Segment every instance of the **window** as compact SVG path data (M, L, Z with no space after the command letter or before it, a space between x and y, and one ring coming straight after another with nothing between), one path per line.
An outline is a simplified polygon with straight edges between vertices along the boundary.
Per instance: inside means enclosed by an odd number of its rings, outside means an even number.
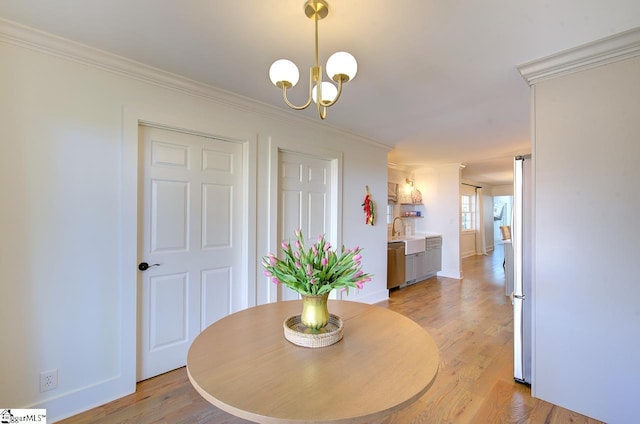
M389 204L387 206L386 214L386 218L387 224L392 224L394 218L393 215L393 205Z
M475 196L471 195L463 194L461 196L461 231L469 231L474 230L475 226Z

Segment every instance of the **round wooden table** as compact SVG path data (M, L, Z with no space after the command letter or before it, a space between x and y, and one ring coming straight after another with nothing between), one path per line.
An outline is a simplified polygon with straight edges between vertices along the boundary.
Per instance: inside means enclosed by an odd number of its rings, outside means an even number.
M211 325L196 338L189 350L187 360L187 372L192 385L208 401L219 408L236 416L259 423L298 423L302 422L361 423L382 417L407 406L423 395L435 380L439 363L439 356L436 344L426 331L410 319L381 307L355 302L329 299L329 312L340 316L344 323L344 338L330 347L310 348L298 346L286 340L283 334L283 320L302 311L301 301L290 301L267 304L240 311L224 318Z

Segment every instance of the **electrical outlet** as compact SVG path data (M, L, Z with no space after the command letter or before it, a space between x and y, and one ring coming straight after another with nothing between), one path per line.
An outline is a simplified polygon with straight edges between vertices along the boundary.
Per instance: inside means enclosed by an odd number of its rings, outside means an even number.
M40 373L40 392L45 392L51 390L56 389L58 384L58 369L48 371L44 371Z

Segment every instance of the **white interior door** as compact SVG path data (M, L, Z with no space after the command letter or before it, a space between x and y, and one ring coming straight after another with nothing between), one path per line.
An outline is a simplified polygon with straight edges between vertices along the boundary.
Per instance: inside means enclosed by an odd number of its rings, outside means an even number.
M151 267L139 273L138 381L142 380L185 365L188 348L196 336L211 323L241 308L247 292L242 271L242 240L243 164L242 145L206 137L144 126L140 126L140 191L142 200L139 210L139 262L147 262Z
M279 189L280 193L279 220L278 232L279 236L279 245L284 241L294 241L294 230L301 229L305 237L307 246L316 242L319 235L324 234L331 243L336 244L332 237L332 228L334 224L331 220L332 196L332 171L330 160L288 152L280 152L279 159ZM280 296L281 300L291 300L300 298L297 293L283 286Z

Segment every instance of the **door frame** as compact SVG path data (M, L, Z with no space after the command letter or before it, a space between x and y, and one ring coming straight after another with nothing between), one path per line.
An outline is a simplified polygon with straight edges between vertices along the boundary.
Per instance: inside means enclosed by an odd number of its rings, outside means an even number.
M331 202L331 220L333 224L328 237L335 246L342 246L342 191L343 153L308 143L296 142L286 139L276 139L270 136L268 142L269 155L268 200L268 217L267 248L269 252L276 253L279 248L278 238L279 199L279 175L278 175L281 152L288 152L300 155L313 157L329 161L331 165L332 182L330 190ZM271 283L269 277L263 277L264 283L257 286L257 298L259 303L275 302L279 300L277 287ZM341 299L341 293L337 293L337 298Z
M119 388L123 395L135 392L137 367L139 359L138 333L139 329L138 302L138 260L139 216L141 204L139 197L140 158L139 153L139 126L143 125L218 139L225 141L242 144L242 151L244 166L242 178L243 182L242 234L243 250L242 268L247 284L247 291L245 301L247 308L256 304L255 288L256 280L256 238L250 235L256 233L256 185L251 183L256 181L257 157L257 136L241 126L233 125L232 121L221 115L214 120L211 115L205 116L197 115L168 104L141 106L122 106L122 131L121 135L122 151L120 172L121 176L120 223L121 232L119 236L121 249L119 300L120 359ZM233 133L233 138L227 135Z

